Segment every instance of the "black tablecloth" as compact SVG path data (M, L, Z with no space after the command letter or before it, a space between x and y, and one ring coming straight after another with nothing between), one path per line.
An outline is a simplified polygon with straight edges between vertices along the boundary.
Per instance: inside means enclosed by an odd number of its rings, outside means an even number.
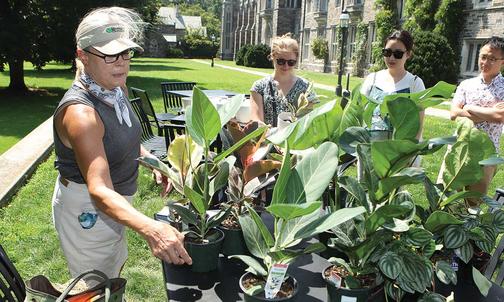
M218 269L212 272L206 273L195 273L191 271L190 266L185 265L181 266L172 265L165 262L162 263L164 277L166 282L165 287L170 301L223 301L228 302L243 301L243 294L239 286L239 279L247 267L244 263L237 259L228 259L224 256L220 254ZM299 285L299 290L295 301L304 302L327 301L327 294L324 280L322 278L321 273L323 269L330 265L327 260L316 254L299 256L289 267L287 273L296 278ZM263 213L262 217L265 223L268 227L272 226L272 217ZM160 212L154 217L158 220L165 220L166 216L166 212Z

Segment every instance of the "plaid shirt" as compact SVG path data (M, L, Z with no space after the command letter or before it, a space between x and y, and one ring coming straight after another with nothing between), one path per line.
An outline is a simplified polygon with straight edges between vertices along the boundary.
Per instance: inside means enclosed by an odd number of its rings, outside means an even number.
M458 87L452 102L458 105L474 105L482 107L492 107L496 104L504 101L504 78L500 73L492 80L490 84L485 84L481 74L477 77L462 81ZM487 133L494 144L497 152L499 151L499 144L502 131L503 123L497 123L484 121L479 123L475 123L475 127Z

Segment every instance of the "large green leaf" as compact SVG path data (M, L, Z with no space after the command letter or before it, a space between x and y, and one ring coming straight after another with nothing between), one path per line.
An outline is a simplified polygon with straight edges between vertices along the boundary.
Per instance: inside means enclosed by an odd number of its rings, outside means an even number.
M217 214L210 217L208 219L206 222L206 229L210 229L219 226L229 215L231 213L232 207L228 207L225 209L221 209Z
M438 261L436 262L435 271L437 276L439 280L445 284L449 284L451 283L455 285L457 284L457 276L456 272L452 268L451 264L445 261Z
M322 203L319 201L314 202L308 202L301 204L283 204L279 203L268 206L266 210L274 216L280 218L284 220L288 220L309 214L321 208Z
M334 175L338 166L338 149L337 145L331 142L325 142L314 151L308 154L296 165L295 169L291 174L286 188L287 198L287 202L292 203L312 202L318 200L328 186Z
M410 98L400 97L387 102L388 109L391 122L394 128L394 139L399 140L407 139L411 140L415 138L420 128L420 121L419 110L417 106Z
M402 237L407 243L417 247L422 247L429 243L433 237L432 233L424 229L421 228L411 227L408 232L403 235Z
M455 248L455 253L457 256L458 257L467 264L471 259L473 257L474 251L472 244L468 241L463 245L456 249Z
M277 145L281 145L287 138L290 148L296 150L303 150L314 146L329 139L335 132L338 128L341 120L341 107L334 101L330 101L315 109L290 125L286 128L271 135L266 139Z
M466 186L474 183L480 180L483 174L482 169L478 162L489 157L495 153L495 149L493 144L487 134L475 128L470 120L466 119L462 119L459 123L457 130L458 140L453 146L451 151L447 154L444 161L446 169L443 174L443 182L446 190L457 190L462 189Z
M418 168L408 167L410 168L405 168L398 172L388 177L383 178L379 182L379 190L376 198L380 198L381 196L385 196L393 190L405 185L410 184L422 183L425 177L425 173L422 168Z
M461 226L454 225L450 225L445 228L444 233L444 246L447 248L453 249L458 248L465 244L468 240L469 239L467 235L466 230Z
M420 92L412 93L403 93L385 96L383 102L383 107L390 101L400 97L405 97L410 99L414 101L420 108L424 109L428 107L436 105L443 101L438 98L434 99L431 98L435 96L445 98L450 98L456 87L455 85L440 81L433 86L424 90ZM381 112L387 112L385 108Z
M424 292L426 288L430 286L432 278L432 264L429 260L422 257L408 250L406 250L400 253L404 264L399 277L404 283L400 285L404 290L407 287L412 288L419 292Z
M225 186L228 182L229 177L231 168L233 167L237 159L233 156L229 156L229 157L222 161L218 163L218 171L216 175L212 179L209 183L209 196L213 196L215 192L216 192Z
M213 141L217 136L221 128L221 123L219 114L214 106L203 92L198 88L194 86L193 93L193 99L191 105L186 108L185 118L188 131L194 141L202 147L209 146L211 141Z
M392 251L388 251L381 257L378 263L380 269L386 277L393 279L396 279L400 273L403 265L401 257L394 252Z
M167 205L169 208L175 210L180 216L182 220L183 221L187 224L198 225L198 216L193 212L187 208L179 204L171 202L170 201Z
M371 147L372 160L374 164L374 168L378 176L382 178L389 176L399 171L409 165L409 163L418 151L423 148L423 144L416 144L407 140L395 140L391 141L380 141L372 142Z
M433 233L437 233L449 225L459 225L464 224L464 222L456 218L456 217L449 213L442 211L434 211L428 218L425 224L425 228L431 232Z
M269 247L264 238L259 227L258 227L253 219L248 215L242 215L239 217L239 221L247 247L251 254L256 257L263 259L267 256Z
M399 205L392 205L388 204L380 207L374 212L373 212L365 222L366 234L371 234L377 230L381 226L385 223L393 220L393 218L397 218L407 213L411 208Z
M457 192L441 202L439 205L439 208L443 208L451 203L461 199L479 197L481 197L483 193L471 191L460 191L462 192Z
M497 156L494 156L490 157L480 161L479 162L480 165L496 165L503 164L504 162L504 158Z
M249 256L243 255L233 255L228 257L231 259L232 258L239 259L249 266L253 271L252 273L256 275L257 276L267 276L268 274L267 270L265 269L261 263L254 258Z
M362 186L355 178L347 176L343 176L338 179L338 184L351 196L352 196L358 205L365 207L367 212L369 212L370 211L369 204L367 200L366 193L363 187Z
M347 129L351 127L358 127L362 126L363 116L363 108L358 100L358 99L353 98L346 106L343 112L339 129L339 134L341 135Z
M248 214L252 219L255 223L259 230L261 235L268 246L270 247L274 245L274 240L271 234L264 223L262 219L253 208L250 204L245 204L247 208L248 212Z
M361 207L349 208L345 208L331 213L323 216L313 221L297 231L294 236L294 239L302 239L307 238L328 230L335 227L340 224L345 222L365 212L365 208L360 206Z
M362 143L370 143L370 137L369 133L365 128L361 127L350 127L345 129L341 135L339 139L339 145L346 153L351 154L355 156L356 152L356 148L357 144Z
M500 210L499 210L494 213L493 222L493 226L497 232L501 233L504 232L504 211Z
M457 140L456 136L450 136L448 137L442 137L434 138L427 140L427 144L425 144L423 149L421 150L419 154L422 155L426 155L434 153L444 146L447 145L454 144Z
M492 286L492 284L482 273L475 268L473 266L472 271L472 273L474 281L481 293L484 297L487 297L489 291Z
M371 157L371 144L358 144L356 148L357 152L358 160L360 164L362 171L362 175L360 180L359 178L359 182L364 184L364 187L368 189L368 193L371 200L374 200L375 195L374 194L378 188L378 178L376 175L374 167L374 163Z
M229 99L221 106L217 109L219 116L221 124L221 128L225 126L231 118L235 117L236 114L240 108L243 102L246 102L245 95L241 94L233 96L231 99Z
M184 189L184 193L198 213L201 215L205 214L207 209L208 209L208 206L205 201L203 196L191 188L185 185Z
M287 202L287 191L286 193L287 186L291 173L291 164L290 149L288 143L286 143L286 151L282 163L279 176L274 187L271 204L282 203Z

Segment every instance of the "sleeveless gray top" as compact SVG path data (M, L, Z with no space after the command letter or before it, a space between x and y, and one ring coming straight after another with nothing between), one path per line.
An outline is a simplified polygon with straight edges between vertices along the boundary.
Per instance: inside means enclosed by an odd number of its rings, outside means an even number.
M130 103L126 102L129 112L132 127L128 127L124 121L122 125L118 121L114 108L97 98L87 91L73 84L72 87L66 92L55 111L54 118L65 107L72 104L83 104L92 107L99 115L104 125L105 130L103 139L103 143L106 155L108 161L111 178L115 191L122 195L133 195L137 189L138 163L136 160L140 155L140 143L141 131L140 124L132 109ZM60 139L57 132L53 121L53 127L55 151L56 155L55 166L62 178L81 184L86 183L77 164L73 150L65 146Z

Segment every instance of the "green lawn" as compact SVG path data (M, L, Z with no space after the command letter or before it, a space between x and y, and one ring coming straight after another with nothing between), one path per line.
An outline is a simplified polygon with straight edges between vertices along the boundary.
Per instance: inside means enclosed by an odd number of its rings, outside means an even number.
M0 242L12 259L24 279L37 274L44 274L56 282L65 282L69 277L52 222L50 203L55 179L57 174L53 167L54 154L48 160L40 165L32 179L16 195L9 206L0 209ZM5 114L0 115L0 148L7 149L9 142L18 140L41 122L51 115L58 100L70 84L73 77L67 66L49 64L44 71L35 71L27 70L27 84L49 90L47 95L26 97L1 95L0 107ZM179 59L145 59L134 60L128 85L146 89L153 100L157 110L162 110L162 103L159 82L173 80L197 82L201 87L211 89L226 89L246 93L252 82L261 77L210 66L192 61ZM129 302L140 301L166 301L160 262L152 256L145 241L134 232L128 231L129 249L130 257L125 267L123 276L128 279L127 293L126 297ZM161 208L165 200L158 197L158 188L152 183L149 171L142 169L139 178L139 190L134 201L135 206L149 216ZM424 137L448 136L454 132L455 123L437 118L426 117ZM424 157L422 164L429 175L435 178L444 152L440 151L433 155ZM411 191L415 199L421 203L426 201L423 186L410 186ZM504 184L504 173L499 170L489 191L494 192L496 184ZM8 72L2 72L0 76L0 86L6 86Z

